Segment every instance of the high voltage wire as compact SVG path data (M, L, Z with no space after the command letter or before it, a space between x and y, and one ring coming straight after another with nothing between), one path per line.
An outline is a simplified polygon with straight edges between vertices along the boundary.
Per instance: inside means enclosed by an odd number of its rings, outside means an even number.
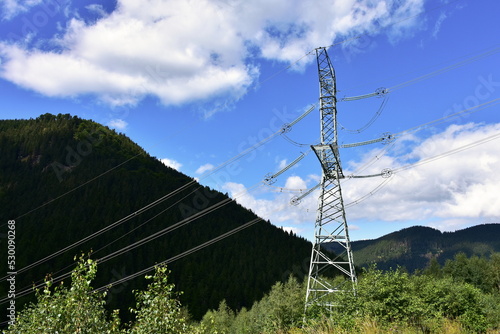
M483 103L434 120L402 131L390 136L392 140L385 148L381 150L367 162L358 168L351 174L342 180L343 184L353 178L360 178L359 173L366 169L378 160L392 147L394 146L395 142L398 138L408 134L417 132L425 129L431 126L442 123L451 119L475 112L500 104L500 97ZM308 189L294 189L283 187L277 187L267 184L270 186L277 188L279 192L306 192L310 193L315 187ZM414 164L410 164L391 171L394 173L398 172L402 170L411 168ZM357 146L357 144L347 144L338 146L342 148L347 148ZM416 162L415 164L422 164L427 162ZM370 175L367 177L378 176L378 174ZM377 139L368 142L382 141ZM431 159L436 159L436 157L432 157ZM496 136L492 139L490 140L496 139ZM384 184L388 182L383 182Z
M196 184L195 179L167 194L153 202L143 207L129 215L82 239L68 246L18 270L17 274L22 273L52 259L82 244L134 218L169 199L192 185ZM284 132L284 128L283 128L263 139L259 142L248 148L239 154L229 159L218 166L204 173L200 178L201 180L207 177L239 159L260 147L280 134ZM147 223L174 206L172 205L171 206L147 221ZM311 112L313 108L311 108L297 119L300 120L306 115ZM287 129L298 122L296 119L295 121L287 125ZM10 276L4 276L0 281L3 281ZM191 192L191 194L197 191L202 186Z
M482 103L472 107L468 108L462 110L434 120L408 129L395 134L394 133L394 137L400 137L404 135L419 131L434 125L442 123L446 121L463 115L468 114L474 113L487 108L491 107L500 103L500 97L492 100Z
M479 140L473 142L456 148L445 152L436 156L431 157L420 160L414 163L411 163L397 168L393 170L394 173L398 173L409 169L417 167L421 165L429 163L446 157L463 151L477 146L500 138L500 132L495 134Z
M491 49L474 56L453 64L426 74L399 84L389 88L388 91L389 92L408 86L415 83L432 77L454 69L460 67L477 60L500 52L500 46L496 46Z
M186 184L167 194L123 218L88 236L60 250L37 261L18 270L17 273L22 273L34 267L58 256L102 234L118 226L160 204L184 190L197 183L194 179ZM237 155L204 174L200 178L200 180L205 178L228 165L229 164L237 160L266 143L280 133L279 131L264 139ZM8 276L0 278L0 281L4 281Z
M449 156L472 148L495 140L500 139L500 132L487 137L486 137L462 146L456 148L431 157L420 160L416 162L407 164L394 169L389 169L392 175L403 172L410 169L418 167L425 164L430 163L435 161ZM361 197L353 201L346 204L345 205L346 208L356 205L370 197L380 190L390 182L393 178L392 176L387 178L381 183L368 193ZM299 197L301 199L311 192L319 187L319 185L315 185L317 186L311 188L303 195Z
M395 169L394 173L400 172L411 168L416 167L476 146L500 138L500 133L481 140L427 159ZM389 89L392 91L410 85L414 83L442 73L463 65L478 59L500 51L500 47L488 53L481 54L473 59L469 59L463 62L458 63L397 85ZM252 225L260 221L262 219L256 219L245 224L240 227L226 233L203 244L172 258L164 261L159 264L172 262L210 245L238 232L242 229ZM33 212L82 187L102 176L110 172L140 155L141 153L112 168L109 170L82 184L52 200L18 217L18 219ZM100 259L101 263L150 241L160 236L155 233L149 237L142 244L137 242L124 248L122 252L117 251ZM369 197L382 188L390 179L386 180L371 192L360 199L345 205L350 206L356 204ZM114 283L119 284L127 280L132 279L152 270L156 266L152 266ZM229 164L239 159L242 156L236 156L226 162L214 170L213 172L220 170ZM229 203L221 203L211 207L211 211L204 214L207 214ZM279 131L257 145L257 147L262 145L269 140L275 137ZM147 206L133 213L134 216L143 213L142 209L148 210ZM496 99L470 109L478 108L498 100ZM433 124L455 115L451 115L432 122ZM183 189L193 184L194 181L192 181L180 188ZM101 291L110 287L108 285L93 291ZM156 206L156 201L150 204ZM186 223L184 220L179 223ZM401 133L410 132L408 130ZM158 201L163 201L161 197ZM88 237L92 238L94 234ZM130 217L128 216L122 219Z
M449 156L466 150L489 142L495 140L500 139L500 132L495 134L487 137L473 142L459 147L442 153L438 155L420 160L414 163L407 164L397 168L391 170L392 174L400 173L401 172L424 165ZM345 205L347 207L349 207L358 204L368 198L372 196L386 185L393 177L390 177L385 180L374 189L367 194L360 198L356 200Z
M256 218L229 231L202 244L192 248L182 253L133 274L94 290L93 292L107 290L113 286L142 275L152 270L159 265L167 264L173 262L211 245L243 230L264 220L261 218ZM31 294L35 289L39 289L47 284L44 282L31 288L25 289L16 294L16 299ZM51 283L57 283L71 276L71 272L62 275L56 278L51 279ZM8 302L9 298L0 299L0 305Z
M38 265L56 257L112 229L162 203L173 196L188 188L196 183L195 179L186 184L152 202L129 215L82 239L60 250L37 261L18 270L17 273L22 273ZM200 178L201 180L209 176L219 170L243 157L266 143L281 133L281 130L279 130L235 156L229 159L213 169L203 174ZM0 281L3 281L9 277L5 276L0 279Z
M225 233L218 237L212 239L198 246L194 247L189 250L167 260L161 262L153 266L151 266L134 274L125 277L110 284L104 286L100 288L94 290L93 292L106 290L110 288L114 285L120 284L124 282L142 275L152 270L159 265L168 264L202 249L211 245L226 238L243 230L259 222L264 220L261 218L256 218L232 230Z
M155 239L173 231L198 219L226 205L236 201L237 198L247 193L252 191L260 185L260 182L252 187L235 195L233 199L227 198L197 213L161 230L150 235L132 244L126 246L112 253L97 259L97 263L100 264L145 244ZM16 299L31 293L34 291L32 287L28 287L16 294ZM70 277L71 271L53 278L53 282L58 282ZM45 282L35 285L35 288L39 288L45 284ZM9 300L6 298L0 300L0 304L2 304ZM221 237L217 237L216 239Z

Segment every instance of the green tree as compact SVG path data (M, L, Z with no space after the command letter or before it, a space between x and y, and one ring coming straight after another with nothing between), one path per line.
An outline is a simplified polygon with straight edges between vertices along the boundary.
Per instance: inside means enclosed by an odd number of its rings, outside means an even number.
M424 274L427 275L437 278L441 278L443 276L443 272L441 267L436 257L432 257L429 263L429 264L423 271Z
M17 333L28 334L51 333L67 334L74 333L120 333L120 322L117 312L114 312L112 318L108 320L107 313L104 307L104 293L94 293L90 283L95 277L97 269L97 263L89 259L85 260L82 255L71 276L71 286L68 290L62 284L56 287L51 291L51 281L47 280L43 291L37 291L37 303L30 305L19 314L15 325L9 327L6 333Z
M146 276L147 279L153 279L153 281L148 287L146 291L135 291L137 304L135 309L131 309L132 313L136 313L136 320L130 328L129 333L133 334L148 333L160 333L165 334L170 333L174 334L187 333L188 329L187 320L185 315L181 308L181 304L177 298L179 294L174 291L174 284L168 283L168 276L169 272L165 266L157 266L154 276Z
M269 332L274 333L279 330L286 330L295 326L298 326L302 323L305 303L305 290L302 284L299 283L296 278L291 275L286 283L277 282L272 288L268 296L263 301L263 306L266 317L265 318L265 329Z
M210 310L206 313L201 322L201 325L203 329L203 333L212 334L228 334L232 332L231 328L234 322L235 316L234 312L228 307L226 301L221 301L217 310Z

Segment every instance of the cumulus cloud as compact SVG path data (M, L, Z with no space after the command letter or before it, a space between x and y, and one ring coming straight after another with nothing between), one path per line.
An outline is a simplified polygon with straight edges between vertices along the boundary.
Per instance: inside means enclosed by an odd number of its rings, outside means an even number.
M108 121L108 126L122 131L125 130L128 125L129 124L125 121L121 119L114 119L109 122Z
M165 159L161 159L160 161L167 166L176 170L181 170L179 169L183 166L182 165L181 163L176 161L172 159L164 158Z
M204 173L208 171L213 169L215 166L209 163L208 163L199 167L195 172L195 173L199 175Z
M425 224L443 230L453 230L486 221L498 221L500 217L500 199L497 194L500 187L500 157L498 149L500 137L500 123L487 125L470 123L463 125L452 125L443 131L425 139L413 137L399 144L405 146L409 153L399 154L402 150L389 151L384 154L378 149L369 152L359 160L347 162L344 170L345 176L352 173L363 174L376 174L387 168L397 172L390 178L344 179L341 185L349 223L354 223L350 229L358 229L356 221L402 222L411 221L432 222ZM279 226L286 224L301 229L307 224L311 227L314 223L319 191L314 192L303 200L299 206L290 206L290 199L297 193L281 192L273 193L272 198L263 199L261 195L248 193L243 185L234 183L226 183L225 188L238 202ZM318 176L303 179L298 176L292 176L287 179L285 189L303 189L310 188L316 184ZM460 150L472 143L476 143L490 137L491 140L465 150ZM455 149L458 153L447 155L447 153Z
M259 216L269 220L276 225L291 224L297 228L301 228L297 225L307 222L313 222L316 214L315 210L311 210L312 207L316 207L317 199L319 192L315 191L303 200L300 206L292 206L290 203L293 197L305 192L307 188L315 185L311 178L307 180L297 176L292 176L287 178L284 187L286 191L279 189L273 195L271 199L259 198L261 194L250 193L243 184L231 182L224 184L223 190L228 191L231 197L243 206L251 209ZM267 189L276 190L275 186Z
M208 0L192 1L182 0L148 1L119 0L113 12L105 13L102 7L92 5L86 8L104 15L96 21L87 22L78 15L67 22L66 27L41 48L0 42L0 76L22 87L50 96L67 97L90 94L113 106L135 104L146 96L156 96L164 105L176 105L188 102L214 100L236 101L244 95L259 75L258 60L263 58L288 63L293 62L315 47L331 44L337 37L361 33L379 33L379 26L391 27L390 34L400 36L417 21L414 17L394 24L403 18L423 11L423 0L386 1L356 0L318 1L308 0L238 1ZM21 10L17 1L7 0L4 5L12 13ZM58 50L51 50L49 45L56 45ZM40 1L27 1L32 6ZM310 58L299 65L304 66Z

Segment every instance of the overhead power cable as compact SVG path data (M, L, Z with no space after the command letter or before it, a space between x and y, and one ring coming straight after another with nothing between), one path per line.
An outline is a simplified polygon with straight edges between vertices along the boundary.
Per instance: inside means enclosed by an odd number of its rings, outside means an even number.
M132 244L122 248L97 260L98 263L103 263L109 260L147 243L159 237L171 232L208 214L234 201L239 197L251 191L260 185L259 183L235 195L233 199L227 198L179 222L165 228L155 233ZM53 279L56 281L64 280L70 276L72 272L68 272ZM33 292L32 288L26 286L20 293L16 293L16 296L22 296L27 291ZM0 299L0 304L4 303L9 298ZM39 284L34 286L40 286L45 283L39 281ZM160 214L150 219L153 219L160 215ZM66 266L65 270L70 266Z
M424 129L444 122L457 117L467 114L471 114L487 108L491 107L500 103L500 97L477 105L442 117L431 121L394 134L395 139L404 135L420 131Z
M50 204L76 190L96 180L133 159L142 154L142 153L137 155L130 158L116 166L115 166L95 177L49 201L23 214L15 219L19 219L37 210ZM313 49L298 59L288 66L278 71L264 80L259 82L260 85L270 80L274 77L290 68L294 65L301 61L305 57L314 53L315 49ZM444 6L447 6L460 0L455 0L445 4L426 10L420 13L403 19L392 23L384 27L379 29L380 30L384 29L392 25L397 24L421 15L426 12L434 11ZM364 33L341 41L327 46L328 48L349 42L360 38L365 35L368 35L368 33ZM192 125L184 127L175 134L182 132L187 131L187 129L192 127L194 123L189 123ZM6 225L4 222L0 227Z
M17 274L20 274L33 268L60 255L65 253L70 250L104 233L109 231L114 228L145 212L159 204L169 199L177 194L182 191L188 188L196 182L194 179L183 186L167 194L143 207L136 211L121 219L120 219L98 231L91 234L59 250L51 254L28 265L17 270ZM1 277L1 281L5 280L9 276Z
M474 56L458 62L448 66L426 74L391 87L387 89L388 93L393 91L407 86L415 83L438 75L473 62L482 58L484 58L500 52L500 45L486 51Z
M318 183L318 184L311 188L306 192L303 194L299 196L294 196L290 201L291 204L296 206L297 205L302 201L302 199L306 197L321 186L321 183Z
M341 129L348 132L353 133L359 134L367 129L379 118L383 111L387 103L388 99L389 98L385 97L382 102L378 110L377 111L369 121L362 127L356 130L352 130L348 129L340 124L339 124Z
M383 182L381 183L376 187L368 193L361 197L349 203L345 204L345 208L347 208L358 204L370 197L372 196L386 185L392 178L385 178Z
M153 270L156 267L160 265L165 265L173 262L191 254L220 241L262 221L262 218L256 218L219 236L208 241L198 246L194 247L189 250L178 255L142 270L133 274L120 279L102 287L94 290L93 292L97 292L106 290L114 286L135 278Z
M292 127L304 118L313 111L316 107L316 106L314 103L312 106L301 115L293 121L294 122L284 124L281 130L281 133L286 133L290 131Z
M262 221L262 218L256 218L233 229L200 245L199 245L173 257L128 276L125 277L113 282L93 291L93 292L102 291L119 284L142 275L153 270L156 266L171 263L200 250L224 239ZM44 282L29 288L25 289L16 293L16 299L31 294L34 290L42 288L47 284ZM71 276L71 271L55 278L50 281L53 283L57 283ZM9 301L9 298L0 299L0 305Z
M456 148L435 156L423 159L413 163L402 166L393 170L393 173L398 173L405 170L417 167L421 165L429 163L446 157L463 151L474 147L500 138L500 132L493 135L487 137Z

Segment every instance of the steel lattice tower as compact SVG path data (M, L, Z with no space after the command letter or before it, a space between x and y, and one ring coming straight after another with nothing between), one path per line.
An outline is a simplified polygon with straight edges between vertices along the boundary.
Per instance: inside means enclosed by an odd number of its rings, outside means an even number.
M316 50L320 89L321 144L311 146L320 161L322 169L321 191L318 204L317 216L315 226L315 237L311 257L306 298L306 309L312 305L319 305L329 307L333 306L326 297L330 294L339 291L340 286L332 286L331 280L327 280L321 275L332 269L339 271L349 278L346 282L351 281L354 290L356 281L356 277L349 237L348 230L340 184L340 180L344 178L341 165L337 141L337 121L335 73L325 47ZM324 251L324 243L338 243L343 247L344 252L333 257Z

